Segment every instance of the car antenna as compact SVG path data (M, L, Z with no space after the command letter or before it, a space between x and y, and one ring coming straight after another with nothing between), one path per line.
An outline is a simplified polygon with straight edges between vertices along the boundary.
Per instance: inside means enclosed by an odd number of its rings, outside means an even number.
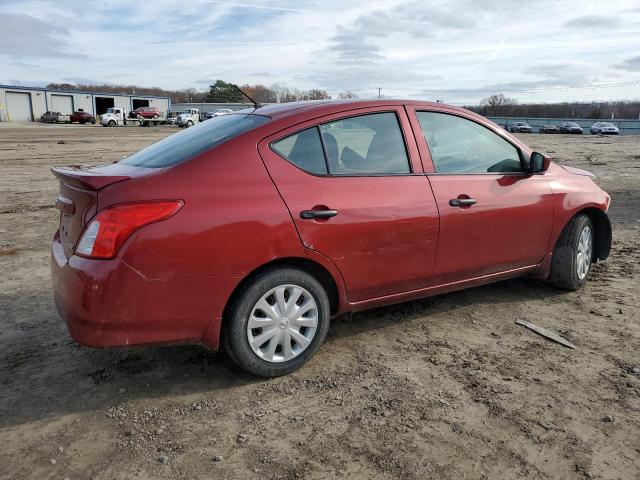
M253 99L239 87L235 84L232 84L239 92L251 101L252 104L253 102L254 108L255 109L257 109L261 107L262 105Z

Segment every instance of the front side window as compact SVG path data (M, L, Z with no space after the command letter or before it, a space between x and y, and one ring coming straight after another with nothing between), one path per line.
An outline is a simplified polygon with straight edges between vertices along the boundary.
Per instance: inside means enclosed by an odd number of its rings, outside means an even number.
M139 167L160 168L176 165L227 141L243 133L260 126L269 121L269 117L258 115L225 115L208 121L174 134L120 161L121 164Z
M272 144L272 148L283 157L309 173L339 175L390 175L410 173L409 159L396 113L389 112L351 117L319 125L289 136Z
M523 168L518 149L506 140L490 130L472 121L454 115L432 112L417 112L417 116L429 148L436 172L443 173L463 174L468 173L489 173L522 172Z

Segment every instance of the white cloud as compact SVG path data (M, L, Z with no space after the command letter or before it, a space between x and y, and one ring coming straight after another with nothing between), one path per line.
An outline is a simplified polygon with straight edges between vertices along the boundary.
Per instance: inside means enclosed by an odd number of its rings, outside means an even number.
M219 78L241 83L278 83L297 88L325 88L333 92L350 89L364 97L377 95L379 86L385 96L440 99L453 103L475 103L488 94L501 91L522 101L542 101L638 98L638 84L628 84L640 78L637 56L637 32L640 28L640 13L634 0L610 1L604 14L600 2L584 2L579 9L566 8L566 4L550 0L532 2L453 0L416 1L412 0L374 0L358 4L333 0L276 1L250 0L238 3L200 0L181 2L158 0L151 2L111 1L23 0L2 2L0 9L3 27L8 24L12 34L0 37L0 83L19 78L22 83L50 83L76 78L170 88L204 87L207 81Z

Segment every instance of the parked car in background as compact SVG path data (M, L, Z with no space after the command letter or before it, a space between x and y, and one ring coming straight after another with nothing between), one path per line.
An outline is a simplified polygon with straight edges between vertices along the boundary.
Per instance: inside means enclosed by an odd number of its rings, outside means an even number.
M209 112L207 113L205 118L208 119L231 113L233 113L233 110L229 109L219 109L214 112Z
M559 133L566 134L582 134L583 130L577 123L573 122L564 122L560 125L559 129Z
M177 116L173 116L171 117L167 117L166 121L165 123L170 125L174 125L177 119Z
M559 128L557 126L553 125L544 125L539 128L539 133L544 134L556 134L559 132Z
M128 113L129 118L136 118L140 117L149 119L151 118L156 119L160 118L163 114L158 108L154 107L140 107Z
M61 185L55 206L60 210L59 228L52 241L51 262L55 304L75 341L95 348L145 344L200 343L216 350L222 343L233 360L253 374L270 377L291 373L309 360L325 339L331 317L524 275L545 279L559 288L577 290L587 281L593 263L609 256L612 228L607 215L610 198L585 170L557 164L483 117L465 109L428 102L379 100L375 101L301 102L269 105L241 113L225 114L166 138L126 158L104 166L74 166L51 169Z
M87 112L81 110L72 113L69 118L71 123L77 122L81 124L89 123L91 124L95 124L96 120L94 116Z
M41 122L48 123L56 123L64 121L63 117L65 117L59 112L48 111L43 114L42 114L40 118Z
M590 133L593 135L601 134L604 135L619 135L619 128L613 124L609 122L595 122L590 128Z
M532 133L532 127L527 123L523 121L517 121L508 125L507 131L511 132L512 133Z

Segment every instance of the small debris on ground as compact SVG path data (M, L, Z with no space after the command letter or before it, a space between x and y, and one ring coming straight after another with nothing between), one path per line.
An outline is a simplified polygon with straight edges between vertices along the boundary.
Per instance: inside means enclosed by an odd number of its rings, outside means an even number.
M576 349L576 346L558 334L548 329L539 326L525 320L518 319L515 324L521 325L549 339L568 347L572 349Z
M602 417L601 421L607 423L612 423L614 422L614 418L610 415L604 415L606 416Z

